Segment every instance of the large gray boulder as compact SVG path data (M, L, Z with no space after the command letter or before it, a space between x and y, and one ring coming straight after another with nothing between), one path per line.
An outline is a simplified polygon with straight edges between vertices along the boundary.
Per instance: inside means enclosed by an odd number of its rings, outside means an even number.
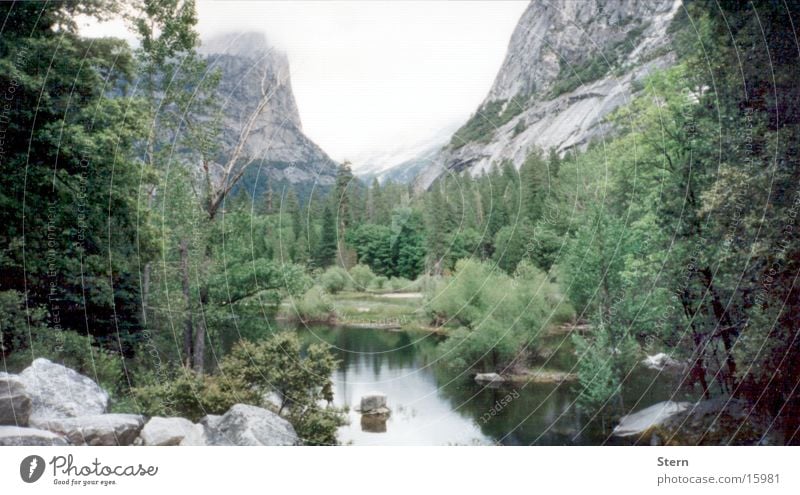
M194 446L205 445L204 432L204 426L195 424L186 419L177 417L152 417L144 426L140 434L141 444L145 446Z
M31 400L25 389L24 385L18 376L0 372L0 425L27 426L30 413L31 413Z
M371 392L361 397L360 406L360 413L368 415L385 415L389 413L389 409L387 405L387 397L385 394L377 392Z
M31 419L31 425L35 427L53 432L67 437L73 445L109 446L120 445L124 446L131 445L138 436L144 424L144 419L141 415L129 414L101 414L71 418Z
M622 417L619 424L613 429L613 434L620 437L640 436L644 437L654 432L660 428L669 420L673 417L679 415L684 411L691 407L692 403L684 402L664 401L651 406L636 412Z
M44 420L54 418L64 418L97 415L105 412L108 404L109 398L108 394L91 379L63 366L42 358L38 358L19 375L32 402L32 409L29 420Z
M223 446L273 446L298 445L300 441L292 425L280 416L265 409L249 405L237 404L222 416L206 416L200 422L205 428L205 440L207 445Z
M68 440L64 437L49 431L33 428L29 428L14 426L0 426L0 446L64 446L69 445Z

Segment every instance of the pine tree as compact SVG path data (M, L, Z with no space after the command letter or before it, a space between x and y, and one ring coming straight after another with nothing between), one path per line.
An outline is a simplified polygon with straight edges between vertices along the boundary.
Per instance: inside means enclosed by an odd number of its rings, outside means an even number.
M325 206L322 217L321 235L316 257L316 262L319 267L327 267L332 265L336 262L337 246L337 224L330 207Z

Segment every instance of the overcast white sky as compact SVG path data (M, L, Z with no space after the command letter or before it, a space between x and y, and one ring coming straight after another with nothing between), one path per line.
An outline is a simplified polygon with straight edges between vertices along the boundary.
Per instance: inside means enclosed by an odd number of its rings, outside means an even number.
M386 150L413 146L446 127L465 121L485 97L503 60L511 34L528 1L429 1L347 2L311 1L303 2L207 1L199 0L199 32L203 38L230 31L263 31L270 42L287 53L290 63L293 88L306 134L336 160L351 159L356 165L371 156L384 154Z

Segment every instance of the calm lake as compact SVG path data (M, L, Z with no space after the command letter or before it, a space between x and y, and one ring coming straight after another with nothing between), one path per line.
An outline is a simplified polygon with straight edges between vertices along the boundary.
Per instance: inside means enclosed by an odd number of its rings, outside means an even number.
M574 384L563 385L523 383L493 388L479 385L469 376L451 376L436 361L435 345L442 337L433 334L401 332L372 329L311 326L296 329L306 343L327 342L342 362L333 376L336 406L349 406L350 424L338 430L341 444L364 445L585 445L618 444L619 440L609 436L610 428L582 413L576 408ZM637 368L626 385L626 406L638 410L670 397L676 385L651 370ZM357 410L361 397L370 392L386 393L392 414L386 422L363 421ZM548 363L549 368L568 369L574 361L571 339L567 336L549 337L547 344L554 352Z

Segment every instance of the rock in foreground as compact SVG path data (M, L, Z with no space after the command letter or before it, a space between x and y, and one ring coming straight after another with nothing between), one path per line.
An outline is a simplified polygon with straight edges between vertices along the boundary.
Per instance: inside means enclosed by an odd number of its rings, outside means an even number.
M194 424L188 420L183 418L175 417L166 418L162 417L152 417L145 425L140 434L141 444L147 446L174 446L178 445L187 446L205 445L203 430L203 426Z
M88 377L81 375L73 370L43 358L36 358L32 364L21 373L19 377L32 401L31 421L96 415L104 413L108 405L109 397L107 393Z
M144 419L141 415L127 414L102 414L70 418L32 419L32 426L66 436L73 445L108 446L120 445L124 446L131 445L138 436L144 424Z
M622 417L619 424L613 430L614 435L622 437L636 436L637 435L645 437L660 427L668 420L672 417L681 413L690 407L692 403L684 402L664 401L631 414Z
M68 440L64 437L51 432L34 428L29 428L14 426L0 426L0 446L64 446L69 445Z
M24 385L18 376L0 372L0 425L27 426L29 417L31 412L31 400L25 389Z
M207 416L200 421L205 427L205 440L207 445L222 446L275 446L298 445L300 441L292 425L280 416L265 409L249 405L237 404L222 416Z

